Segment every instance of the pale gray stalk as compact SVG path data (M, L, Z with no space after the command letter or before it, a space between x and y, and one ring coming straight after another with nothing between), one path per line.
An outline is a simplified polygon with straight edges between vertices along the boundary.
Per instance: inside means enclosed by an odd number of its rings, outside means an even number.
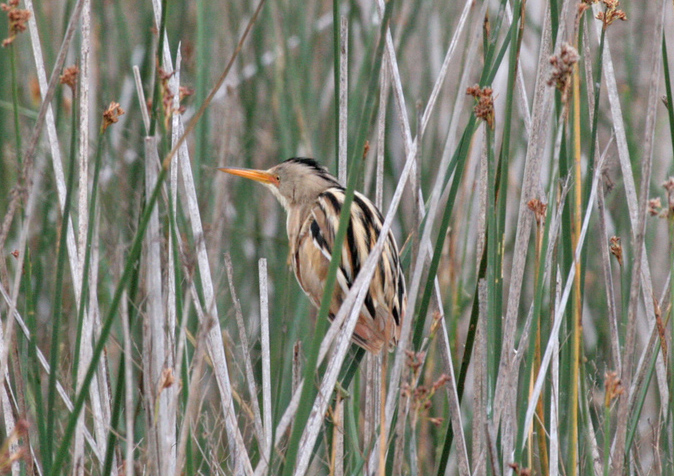
M126 476L134 476L134 394L135 384L133 378L133 356L129 325L127 317L128 315L128 305L126 291L124 291L121 302L122 310L121 316L124 343L124 350L125 358L124 363L125 385L125 408L124 412L125 418L126 441L125 448L125 462Z
M347 178L347 146L348 124L348 16L342 15L340 19L340 60L339 83L339 117L338 140L339 157L338 158L338 180L344 186L346 186Z
M640 196L637 208L637 224L634 228L634 261L629 303L627 327L624 349L621 379L624 386L630 389L632 384L636 333L636 322L642 278L641 274L642 264L642 259L646 258L645 249L645 234L650 181L651 176L656 109L659 93L662 49L661 49L666 1L662 0L656 16L656 24L652 26L654 33L652 65L649 83L650 87L648 100L642 161ZM619 396L618 420L615 438L615 450L612 456L612 473L617 474L622 474L627 450L625 443L630 415L629 392L624 392Z
M83 279L84 263L88 226L88 198L89 176L88 172L89 124L89 76L90 30L91 4L90 0L84 0L81 16L81 25L80 66L79 70L77 92L73 91L73 95L77 95L79 100L78 156L79 160L78 205L78 256L76 273L80 283ZM82 336L78 359L80 363L78 367L76 387L78 394L81 390L81 386L91 359L92 351L91 347L93 326L91 309L84 309L82 327ZM73 458L73 476L84 476L84 452L83 431L85 423L85 413L81 412L79 416L74 439ZM98 397L95 384L90 387L92 391L91 397ZM92 408L96 406L100 410L100 401L95 405L92 400ZM87 303L80 303L86 307Z
M91 42L90 33L91 11L91 0L84 0L81 16L81 22L80 69L78 77L79 83L77 93L79 102L78 156L79 160L78 207L78 264L77 273L81 281L83 277L83 268L88 226L88 197L89 177L88 168L89 146L89 87L90 65L90 52Z
M481 279L478 283L478 298L479 314L475 340L474 354L472 359L474 363L473 373L474 377L472 437L473 474L480 475L486 474L486 459L479 457L486 452L486 417L487 413L486 402L486 355L487 350L486 337L487 302L487 289L485 280Z
M160 246L161 240L158 209L155 207L150 217L145 236L143 256L145 278L146 304L143 316L143 362L149 449L151 474L168 474L170 456L172 449L165 445L165 436L169 431L174 432L174 428L168 428L168 399L161 383L166 360L166 338L165 334L166 318L163 302L161 254ZM156 137L145 137L145 173L146 195L151 194L157 180L157 171L156 164L158 160ZM155 405L159 411L155 413Z
M272 413L271 366L268 295L267 272L267 262L265 258L260 258L259 263L260 309L260 322L262 369L262 391L263 409L264 449L261 461L263 465L269 465L271 458L273 439Z
M559 445L558 420L560 384L559 365L559 343L557 339L553 339L552 356L551 390L550 395L550 431L549 446L550 450L549 467L549 476L558 476L559 472ZM561 300L561 274L558 266L555 276L555 302L554 309L559 308Z
M180 292L175 273L178 264L174 259L174 248L180 249L180 243L175 243L169 223L168 238L168 260L167 269L168 275L167 316L167 348L165 353L166 359L166 368L174 371L175 380L180 378L180 367L182 355L177 355L175 338L177 321L176 305L177 301L177 293ZM181 68L182 63L181 42L179 42L177 48L176 65L175 72L170 81L170 86L173 97L171 116L171 136L172 146L176 144L179 139L180 123L180 90ZM178 188L178 160L173 160L170 165L169 174L170 212L174 224L177 228ZM176 428L178 408L176 404L179 397L179 390L174 384L164 390L167 402L166 410L167 428ZM176 471L178 467L178 450L185 449L181 444L176 450L176 431L170 431L163 436L165 446L171 449L167 466L168 475ZM186 314L183 314L183 324L187 322ZM141 109L147 111L143 102ZM181 328L181 338L184 330L184 325ZM175 233L179 237L177 229Z
M257 390L250 352L247 334L240 303L234 286L233 269L230 253L225 253L224 259L231 297L234 306L236 323L238 328L239 338L243 355L245 374L251 401L251 406L253 413L253 423L255 436L260 447L264 447L264 435L262 419L257 396Z
M384 171L385 149L386 117L386 113L390 87L388 60L384 55L382 66L381 75L380 94L378 116L377 153L376 156L376 170L375 205L380 211L383 210L383 189Z
M150 132L149 131L150 125L150 121L149 114L147 108L147 104L143 89L142 82L139 69L137 65L134 65L132 69L133 71L137 94L139 99L139 106L141 114L145 128L146 133Z

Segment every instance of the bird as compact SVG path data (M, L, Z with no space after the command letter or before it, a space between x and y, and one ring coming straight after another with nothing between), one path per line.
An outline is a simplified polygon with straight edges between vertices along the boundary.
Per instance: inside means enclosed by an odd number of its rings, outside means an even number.
M299 285L316 308L320 307L342 208L345 198L345 189L326 168L311 158L295 157L284 161L266 170L260 170L235 167L219 168L222 172L256 181L268 188L287 212L287 229L292 267ZM378 354L384 349L391 351L399 340L407 302L405 280L394 235L389 230L382 252L354 330L352 341L372 354ZM339 310L358 274L381 234L384 219L377 207L364 195L356 191L351 206L347 231L337 272L337 281L331 300L328 317L332 321Z

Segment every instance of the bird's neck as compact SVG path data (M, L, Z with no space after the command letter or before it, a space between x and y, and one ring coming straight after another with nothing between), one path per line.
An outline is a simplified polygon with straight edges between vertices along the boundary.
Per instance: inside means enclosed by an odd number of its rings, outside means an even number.
M299 205L287 208L287 232L290 245L292 250L292 248L296 242L298 234L311 209L312 208L308 205Z

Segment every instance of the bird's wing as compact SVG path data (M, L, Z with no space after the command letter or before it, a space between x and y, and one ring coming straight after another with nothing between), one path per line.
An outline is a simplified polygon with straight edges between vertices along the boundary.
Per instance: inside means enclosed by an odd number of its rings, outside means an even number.
M381 259L371 282L354 336L355 340L364 347L376 352L384 342L386 333L394 343L399 336L405 304L405 284L399 261L397 248L393 235L389 233ZM298 281L315 305L319 307L323 292L323 287L332 255L335 237L344 200L344 190L332 187L320 195L307 217L298 236L293 263ZM330 311L333 317L337 312L356 277L380 235L383 219L376 207L363 195L356 193L354 199L337 275L338 286L335 290ZM384 330L389 325L389 331Z

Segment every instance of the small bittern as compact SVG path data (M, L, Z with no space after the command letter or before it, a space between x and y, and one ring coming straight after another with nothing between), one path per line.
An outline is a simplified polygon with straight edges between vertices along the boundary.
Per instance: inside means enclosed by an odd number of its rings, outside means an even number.
M220 168L223 172L257 181L269 188L287 212L287 232L290 245L291 260L295 275L301 287L316 307L320 307L334 242L345 197L345 189L327 170L311 158L291 158L265 171L239 168ZM385 245L358 319L352 339L356 344L373 353L379 353L386 342L388 349L397 343L406 309L406 291L404 277L400 264L397 245L393 234L389 231ZM337 281L330 304L329 319L334 319L359 271L378 240L383 223L383 218L379 210L362 194L356 192L351 207L346 239L343 244L341 260L337 273Z

